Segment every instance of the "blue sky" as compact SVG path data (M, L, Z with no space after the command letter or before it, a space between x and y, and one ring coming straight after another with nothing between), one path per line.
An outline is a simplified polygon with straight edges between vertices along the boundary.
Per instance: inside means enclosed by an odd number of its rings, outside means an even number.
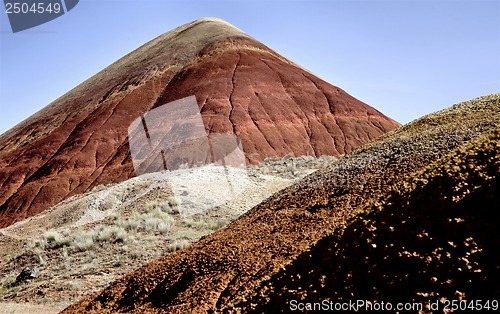
M0 134L31 115L121 57L148 41L184 23L203 17L218 17L226 20L288 58L401 123L406 123L423 115L475 97L500 91L500 1L283 1L237 1L82 0L74 9L57 19L27 31L12 33L4 9L0 16Z

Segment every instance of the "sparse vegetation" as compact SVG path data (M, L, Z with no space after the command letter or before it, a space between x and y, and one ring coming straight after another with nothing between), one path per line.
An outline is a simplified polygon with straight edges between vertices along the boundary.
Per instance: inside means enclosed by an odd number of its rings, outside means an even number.
M85 251L91 249L97 242L120 243L126 242L128 238L128 232L132 231L153 232L157 232L161 234L166 234L174 224L175 220L170 214L179 213L171 207L172 202L158 203L154 202L146 207L146 212L142 214L135 213L128 219L122 220L115 215L111 217L113 225L99 225L90 230L78 230L69 234L66 232L61 232L54 230L47 231L42 238L37 244L40 247L47 249L56 249L64 247L69 247L74 251Z
M183 219L184 223L190 227L200 230L208 229L214 231L215 231L225 226L227 223L226 221L219 218L209 219L204 218L206 217L197 217L193 218L193 217Z
M170 202L154 202L146 205L146 212L142 214L135 213L134 215L125 221L120 223L123 226L128 230L133 230L149 232L155 232L157 231L162 234L167 233L175 222L175 219L171 216L180 213L172 206Z
M185 248L202 237L223 227L244 211L227 213L228 207L224 205L188 217L184 216L174 198L169 198L167 193L165 198L154 197L152 201L139 203L129 212L109 210L106 218L97 222L91 219L75 228L61 227L49 230L42 234L36 243L29 244L23 250L29 250L34 254L29 263L20 264L4 273L16 277L21 267L36 265L41 269L41 280L45 284L41 291L55 291L59 294L74 298L76 292L81 296L90 291L101 288L111 280L130 271L135 268L160 256L166 252L172 252ZM307 165L319 169L320 161L316 165L313 157L303 157L295 158L290 155L282 159L278 158L248 168L249 176L254 176L261 187L263 171L271 175L266 178L280 178L278 182L283 187L311 172ZM33 281L14 286L0 284L1 293L0 297L22 290L22 296L34 293L29 291L37 281ZM115 186L110 185L97 187L94 191L104 191ZM45 298L42 294L34 296L34 303ZM59 282L74 282L74 284L60 285ZM333 161L335 157L323 157ZM89 288L89 277L93 284ZM297 165L290 166L295 160ZM108 210L104 207L98 210ZM284 159L289 165L285 166ZM266 190L267 194L273 190ZM189 206L187 202L182 206ZM50 303L57 302L51 299ZM273 189L279 189L273 185Z
M118 255L113 263L113 266L116 267L122 266L125 262L125 260L124 256L120 255L119 256Z
M90 230L80 229L73 231L66 231L48 230L36 244L38 250L50 250L62 248L61 255L66 261L71 253L87 251L93 249L97 243L105 244L124 243L133 238L132 234L139 233L148 234L153 237L171 234L164 239L170 241L169 250L174 251L185 247L195 240L206 234L224 227L228 221L219 217L211 218L202 213L191 217L181 217L177 205L173 199L166 201L155 201L146 205L144 213L133 213L129 218L124 219L115 214L110 217L110 223L97 225ZM131 253L131 258L139 258L139 253ZM38 253L40 263L45 263L41 253ZM171 232L172 228L176 228L176 232ZM149 241L155 241L151 237ZM120 262L115 261L113 265Z
M188 229L184 229L180 230L174 234L173 233L171 238L172 240L185 239L185 240L192 239L198 239L205 234L203 231L198 230L191 228Z
M171 252L173 252L184 248L188 246L189 245L189 241L185 240L176 240L168 246Z
M57 248L65 246L70 244L71 239L68 237L56 231L52 230L53 231L48 231L44 236L45 243L44 244L45 247L53 248Z
M112 243L119 242L125 242L127 238L126 230L118 226L99 226L91 230L78 230L70 234L63 232L51 231L47 232L37 244L38 247L49 249L55 249L68 247L75 251L85 251L91 249L96 242L108 242ZM68 251L64 249L63 254L67 255Z
M0 282L0 293L4 295L6 295L11 294L16 292L21 288L19 284L16 280L16 276L15 275L11 275L9 276L1 279Z
M94 231L98 233L92 237L96 237L97 241L105 242L104 241L113 243L118 242L125 242L127 238L127 234L126 230L119 226L113 225L115 226L101 226Z
M88 232L82 231L84 232L79 232L72 236L71 246L76 250L79 251L85 251L93 247L94 245L94 238L92 232Z

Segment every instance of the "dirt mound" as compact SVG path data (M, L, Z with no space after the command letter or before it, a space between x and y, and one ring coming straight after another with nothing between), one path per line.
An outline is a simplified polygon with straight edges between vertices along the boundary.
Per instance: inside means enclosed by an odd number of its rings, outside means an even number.
M391 303L417 302L428 311L437 300L441 310L448 304L444 300L464 300L467 307L471 300L496 300L500 295L499 273L500 255L500 239L496 232L500 215L498 208L500 200L499 188L500 158L500 128L492 133L466 144L447 156L391 187L387 192L346 222L345 226L324 237L290 263L263 282L229 309L233 311L268 313L294 309L298 303L308 303L311 308L326 300L338 303L347 303L354 300ZM361 305L360 310L368 308Z
M500 93L456 105L448 109L425 117L386 135L381 139L356 151L346 158L341 158L326 168L306 177L296 184L269 198L223 229L202 239L186 249L165 256L124 277L102 291L66 309L66 313L108 313L120 311L128 311L137 313L160 312L204 312L224 309L245 295L246 291L274 273L279 268L293 260L314 243L342 226L357 211L376 199L393 185L473 139L499 126L500 111L499 107Z
M282 156L287 154L320 156L346 153L399 125L395 122L336 87L324 82L224 21L213 19L201 19L180 27L153 40L119 60L4 134L0 138L0 228L41 212L71 196L85 192L97 185L120 182L134 176L127 131L130 124L147 112L168 102L195 95L206 132L234 134L241 139L247 163L258 163L267 157Z

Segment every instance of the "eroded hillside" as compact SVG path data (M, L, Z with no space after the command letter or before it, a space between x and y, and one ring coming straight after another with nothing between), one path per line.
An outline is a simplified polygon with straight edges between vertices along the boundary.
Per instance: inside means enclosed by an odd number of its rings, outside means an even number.
M345 226L346 222L361 209L378 199L394 185L402 182L411 175L452 152L469 141L499 127L500 115L500 93L479 98L453 106L445 110L423 117L340 159L327 167L306 177L296 184L274 195L223 229L202 239L188 248L163 257L118 280L107 288L66 309L66 313L84 312L107 313L126 311L137 313L170 312L174 313L215 311L224 309L246 295L248 289L259 284L264 279L294 260L313 244Z
M40 213L72 196L84 193L99 185L122 182L137 175L132 163L128 131L130 125L148 113L173 101L194 96L202 122L203 136L215 133L237 137L241 141L246 164L256 164L268 157L282 157L290 153L296 156L308 155L318 157L322 155L337 155L349 152L400 125L373 108L351 96L341 89L321 80L228 23L218 19L201 19L177 28L147 43L111 65L4 134L0 138L0 228ZM172 142L172 138L162 138L167 142ZM150 171L165 170L159 167Z

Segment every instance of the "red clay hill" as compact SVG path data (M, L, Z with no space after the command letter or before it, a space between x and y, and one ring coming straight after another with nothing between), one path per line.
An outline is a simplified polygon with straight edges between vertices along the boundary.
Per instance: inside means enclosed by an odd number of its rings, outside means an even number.
M247 163L258 163L267 157L283 156L289 153L296 155L337 155L347 153L399 125L376 110L301 68L228 23L217 19L201 19L175 29L149 42L117 61L7 132L0 136L0 228L41 212L73 195L85 192L97 185L119 182L135 176L128 143L128 126L137 118L152 109L174 100L194 95L197 100L206 131L220 133L235 134L240 137Z

